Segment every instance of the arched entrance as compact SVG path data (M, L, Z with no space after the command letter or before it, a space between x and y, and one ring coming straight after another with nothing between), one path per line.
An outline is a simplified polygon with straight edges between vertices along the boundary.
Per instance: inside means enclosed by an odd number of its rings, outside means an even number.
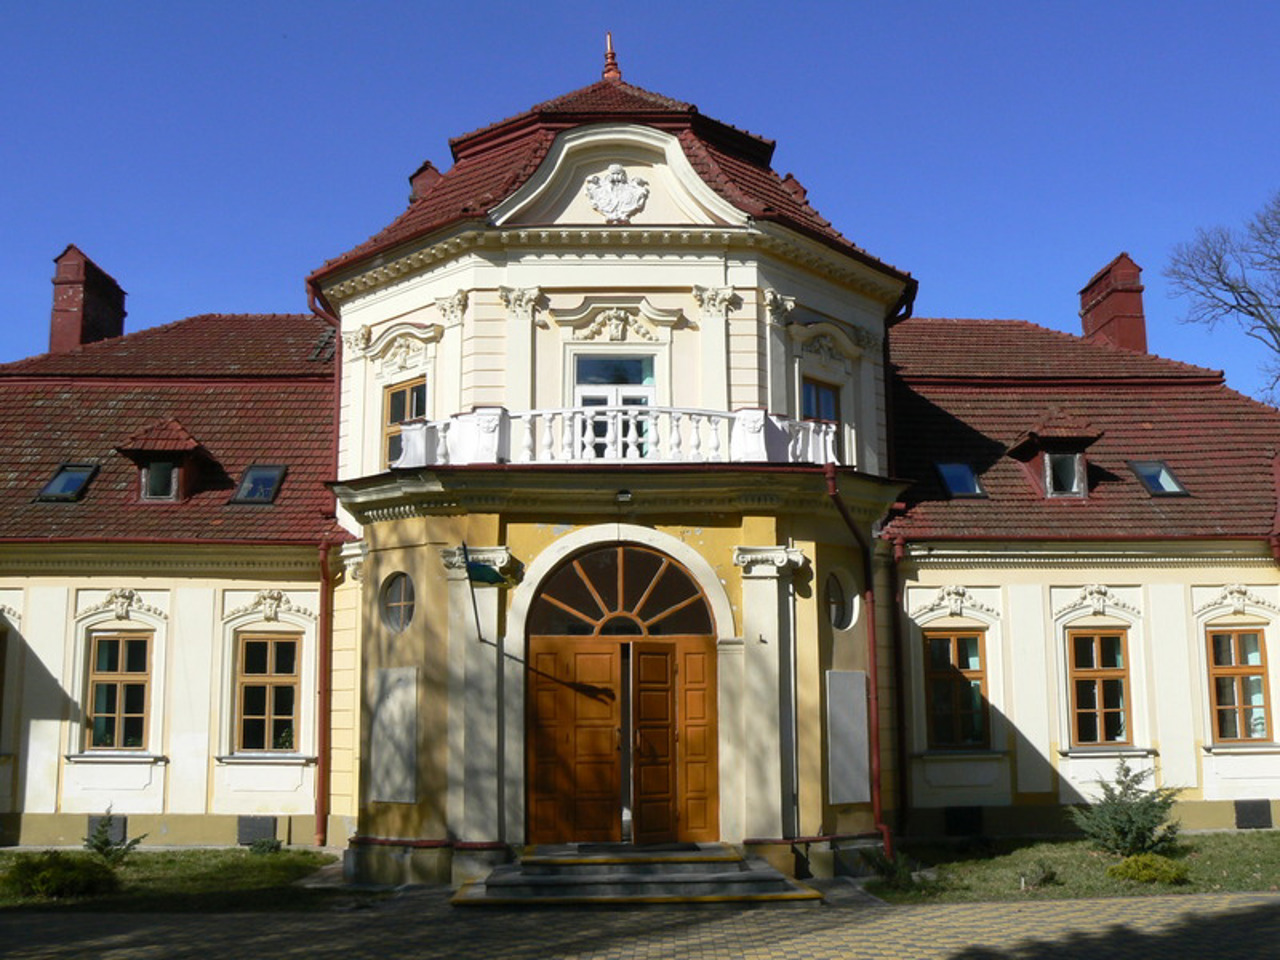
M709 603L690 573L670 556L649 547L617 543L590 548L566 559L546 576L529 608L527 676L527 750L529 843L620 841L626 836L638 843L718 840L718 806L715 631Z

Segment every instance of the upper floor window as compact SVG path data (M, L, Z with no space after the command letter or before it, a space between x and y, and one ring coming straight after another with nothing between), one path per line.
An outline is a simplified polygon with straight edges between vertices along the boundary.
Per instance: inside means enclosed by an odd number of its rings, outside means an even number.
M1127 744L1131 742L1128 696L1127 637L1124 630L1088 631L1068 632L1068 650L1072 713L1072 740L1074 745Z
M984 748L989 745L988 714L985 690L985 673L982 632L976 631L931 631L925 634L925 680L928 746L933 749Z
M596 459L613 459L643 456L647 454L650 424L642 414L625 411L626 407L647 407L655 404L654 355L623 355L592 353L579 353L574 359L574 405L580 407L604 407L603 412L587 414L585 444Z
M61 464L51 479L41 490L36 499L43 501L76 501L82 498L98 469L98 465L88 464Z
M1045 451L1044 456L1044 482L1046 495L1050 497L1083 497L1086 489L1085 458L1082 452L1061 452Z
M412 620L415 607L415 591L411 580L405 572L394 572L384 581L381 589L379 602L381 615L385 626L394 633L404 632Z
M145 500L157 500L172 501L180 498L181 465L177 460L153 459L143 463L140 473L141 487L141 498Z
M1209 673L1214 721L1214 738L1220 741L1268 740L1270 735L1266 687L1266 671L1263 633L1257 628L1224 630L1210 630L1208 635Z
M978 498L985 497L986 493L982 486L974 469L969 463L961 462L937 462L935 466L949 494L953 497L973 497Z
M1149 493L1154 496L1186 496L1187 491L1173 474L1164 461L1130 461L1130 467Z
M816 420L836 423L840 422L840 390L837 386L810 378L804 378L802 385L802 418L806 420Z
M426 383L424 377L386 388L384 395L383 440L384 466L388 466L401 457L402 450L401 427L407 421L422 418L426 413Z
M105 632L91 634L86 743L88 749L145 749L147 736L152 634L137 632Z

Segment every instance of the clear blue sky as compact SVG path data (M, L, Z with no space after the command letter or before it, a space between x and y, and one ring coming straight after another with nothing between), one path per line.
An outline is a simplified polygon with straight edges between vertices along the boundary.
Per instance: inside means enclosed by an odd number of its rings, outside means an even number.
M696 104L705 113L778 141L774 167L802 180L814 205L853 241L919 278L921 315L1019 318L1075 332L1080 286L1116 253L1126 249L1144 269L1149 338L1154 353L1225 370L1233 387L1252 394L1262 386L1253 342L1228 329L1212 333L1177 323L1184 305L1168 298L1161 272L1171 248L1203 225L1240 223L1280 187L1280 3L1180 2L613 3L9 2L0 7L0 121L0 281L5 291L0 362L44 351L47 345L53 257L74 241L128 290L129 331L204 312L305 311L304 275L382 227L405 207L408 176L424 158L448 166L447 139L599 79L605 29L612 29L626 81Z

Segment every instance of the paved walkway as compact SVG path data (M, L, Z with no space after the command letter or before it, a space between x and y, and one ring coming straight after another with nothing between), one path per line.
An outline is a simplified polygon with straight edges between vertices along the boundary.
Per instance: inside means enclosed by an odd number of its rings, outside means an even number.
M484 908L450 908L445 890L413 889L361 909L349 903L323 913L192 915L0 914L0 956L23 959L90 957L106 960L209 958L388 960L435 958L526 960L685 960L717 958L748 960L863 960L867 958L947 958L951 960L1058 960L1124 958L1263 960L1280 958L1280 895L1250 894L1179 896L1126 899L900 907L880 905L840 881L834 881L827 905L810 907Z

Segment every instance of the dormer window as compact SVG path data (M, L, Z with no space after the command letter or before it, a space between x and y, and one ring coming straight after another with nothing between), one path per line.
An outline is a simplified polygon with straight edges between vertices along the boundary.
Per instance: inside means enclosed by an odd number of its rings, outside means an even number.
M231 503L271 504L278 493L287 468L282 465L272 465L254 464L246 469Z
M177 461L156 459L144 462L141 468L141 499L151 501L173 501L179 498L181 467Z
M1187 491L1163 461L1155 461L1130 461L1130 467L1151 496L1188 496Z
M98 470L98 466L91 464L76 464L72 463L59 466L54 475L37 496L37 500L49 502L64 501L77 501L83 497L91 481Z
M950 496L954 498L983 498L987 495L980 482L976 473L971 464L964 462L937 462L935 466Z
M1046 497L1081 497L1085 495L1085 458L1082 452L1061 452L1045 451L1044 456L1044 480Z

